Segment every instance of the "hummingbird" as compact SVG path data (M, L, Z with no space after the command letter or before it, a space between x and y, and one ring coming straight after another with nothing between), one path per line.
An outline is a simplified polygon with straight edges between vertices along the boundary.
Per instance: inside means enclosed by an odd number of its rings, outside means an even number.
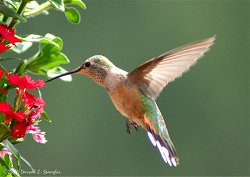
M171 166L177 166L179 163L179 159L177 155L175 147L171 139L162 115L155 101L158 96L165 86L179 77L193 65L200 58L208 51L210 47L214 42L215 36L195 42L176 48L157 57L151 59L136 68L130 72L121 69L115 65L108 59L104 56L98 55L93 56L84 61L80 66L73 70L57 76L46 81L48 82L63 76L76 73L85 75L95 81L99 85L103 87L107 92L116 108L121 114L127 118L126 121L127 132L130 133L130 129L134 127L137 131L139 125L146 131L149 139L154 146L157 147L164 161Z

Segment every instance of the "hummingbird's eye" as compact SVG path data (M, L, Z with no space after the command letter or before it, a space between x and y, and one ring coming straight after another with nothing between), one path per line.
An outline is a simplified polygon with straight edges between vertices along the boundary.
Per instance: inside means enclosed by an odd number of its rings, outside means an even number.
M87 62L83 65L87 68L91 66L91 63L89 62Z

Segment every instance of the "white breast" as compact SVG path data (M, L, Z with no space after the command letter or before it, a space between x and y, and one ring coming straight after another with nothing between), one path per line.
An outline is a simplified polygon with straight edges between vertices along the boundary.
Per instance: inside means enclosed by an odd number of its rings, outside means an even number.
M107 90L111 91L115 88L116 88L117 85L122 82L127 78L127 72L119 68L115 67L111 69L110 70L104 80L104 87L108 89Z

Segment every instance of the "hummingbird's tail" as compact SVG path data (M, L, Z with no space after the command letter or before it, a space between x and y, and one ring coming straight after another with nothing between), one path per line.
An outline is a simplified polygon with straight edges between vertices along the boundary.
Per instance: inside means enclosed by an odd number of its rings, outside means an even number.
M160 128L156 128L147 115L144 115L144 120L148 136L152 144L158 148L160 152L162 157L166 163L168 163L171 167L172 165L177 166L179 163L179 158L177 157L177 153L168 133L165 123L163 119L158 119L158 126L159 124L161 125Z

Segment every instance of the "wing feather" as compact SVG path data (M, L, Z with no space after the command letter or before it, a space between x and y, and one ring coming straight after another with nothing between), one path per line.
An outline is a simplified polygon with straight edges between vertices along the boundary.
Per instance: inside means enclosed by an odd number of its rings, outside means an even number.
M141 65L137 68L128 74L128 78L136 84L137 84L142 92L150 98L156 99L159 94L166 85L170 82L181 76L183 72L187 72L192 65L208 51L210 46L214 43L215 36L210 38L192 43L186 45L172 50L168 52L150 60Z

